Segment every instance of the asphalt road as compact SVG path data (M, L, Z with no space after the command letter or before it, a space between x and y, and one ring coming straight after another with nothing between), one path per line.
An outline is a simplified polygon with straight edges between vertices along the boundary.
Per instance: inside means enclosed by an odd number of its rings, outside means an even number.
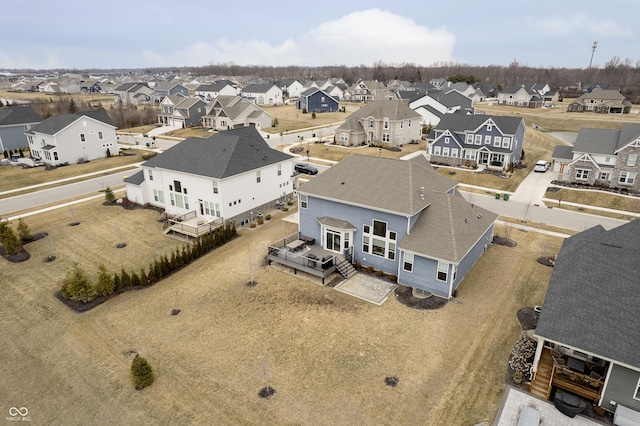
M93 195L98 194L107 187L115 187L121 184L124 176L129 176L141 169L137 168L128 170L113 174L87 180L80 182L69 184L16 196L0 199L0 217L6 216L10 213L33 208L67 199L85 195Z

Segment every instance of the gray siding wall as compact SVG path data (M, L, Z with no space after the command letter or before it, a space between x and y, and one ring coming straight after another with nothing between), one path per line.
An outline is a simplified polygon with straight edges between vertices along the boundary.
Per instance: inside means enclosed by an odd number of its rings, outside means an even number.
M391 274L397 274L398 252L396 248L396 260L391 260L369 253L362 253L362 242L363 224L372 225L372 219L387 222L387 229L397 233L397 247L406 235L407 217L380 212L370 209L353 206L308 196L308 209L299 208L300 226L300 232L302 236L315 238L317 244L321 244L322 238L320 225L317 218L326 216L346 221L358 228L353 234L354 262L359 262L364 265L373 267Z
M25 132L24 125L20 124L21 125L12 126L0 127L0 141L1 139L0 147L0 151L9 150L13 150L21 148L25 148L29 145L27 137L24 132Z
M610 411L615 411L615 407L609 403L614 401L619 404L640 412L640 400L634 399L637 384L640 377L640 372L628 369L628 368L614 364L610 375L609 380L602 399L602 407Z
M398 283L432 293L442 297L449 298L449 283L437 280L437 267L438 263L436 260L420 257L416 254L414 257L413 272L404 271L402 266L404 262L404 252L402 252L402 257L399 270L398 279ZM447 276L451 278L451 265Z
M478 241L476 244L459 263L454 284L454 288L457 288L459 284L484 252L486 243L487 248L491 242L493 231L493 224Z

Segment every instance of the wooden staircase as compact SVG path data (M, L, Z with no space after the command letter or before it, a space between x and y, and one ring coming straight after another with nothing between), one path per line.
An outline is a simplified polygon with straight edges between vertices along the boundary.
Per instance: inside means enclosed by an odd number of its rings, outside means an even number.
M336 264L336 269L345 280L348 279L357 273L357 270L356 270L348 259L346 259Z
M552 379L553 365L553 361L551 353L548 348L543 348L537 371L534 378L531 383L530 390L531 394L537 397L545 400L549 400L551 393L552 387L551 383Z

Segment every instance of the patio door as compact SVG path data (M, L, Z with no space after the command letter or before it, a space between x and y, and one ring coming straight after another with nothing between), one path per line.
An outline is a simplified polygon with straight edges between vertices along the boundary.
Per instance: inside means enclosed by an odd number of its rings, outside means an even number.
M342 233L327 229L325 233L325 240L326 250L341 253L341 234Z

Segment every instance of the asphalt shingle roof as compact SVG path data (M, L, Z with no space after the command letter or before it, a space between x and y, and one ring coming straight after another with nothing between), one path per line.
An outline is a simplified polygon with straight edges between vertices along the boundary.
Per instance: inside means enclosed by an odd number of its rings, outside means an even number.
M303 185L298 192L319 197L372 208L404 215L413 215L422 210L434 201L434 193L451 191L457 183L438 174L423 155L407 161L354 154L339 162L323 173Z
M144 163L144 167L159 168L215 178L222 179L293 158L279 151L270 148L254 127L245 127L236 129L220 132L206 139L192 137L185 140Z
M21 106L19 107L6 107L0 108L0 126L5 126L21 124L38 123L42 121L42 118L35 112L31 106Z
M445 114L435 128L439 130L445 130L447 129L451 131L462 132L466 130L474 130L490 119L493 121L504 134L515 134L519 125L525 121L521 118L504 116L482 115L467 115Z
M112 126L115 128L116 125L104 109L99 109L97 110L88 111L71 114L64 114L52 116L32 128L28 133L40 133L54 135L74 122L85 116L90 117L96 120Z
M386 117L393 121L409 119L419 119L422 117L407 105L404 100L382 100L369 103L363 106L348 117L345 121L337 130L364 131L359 122L361 119L372 116L376 119L382 119Z
M537 335L578 349L640 369L640 328L637 323L640 298L640 221L635 220L608 231L599 226L565 239L556 261L536 330Z

